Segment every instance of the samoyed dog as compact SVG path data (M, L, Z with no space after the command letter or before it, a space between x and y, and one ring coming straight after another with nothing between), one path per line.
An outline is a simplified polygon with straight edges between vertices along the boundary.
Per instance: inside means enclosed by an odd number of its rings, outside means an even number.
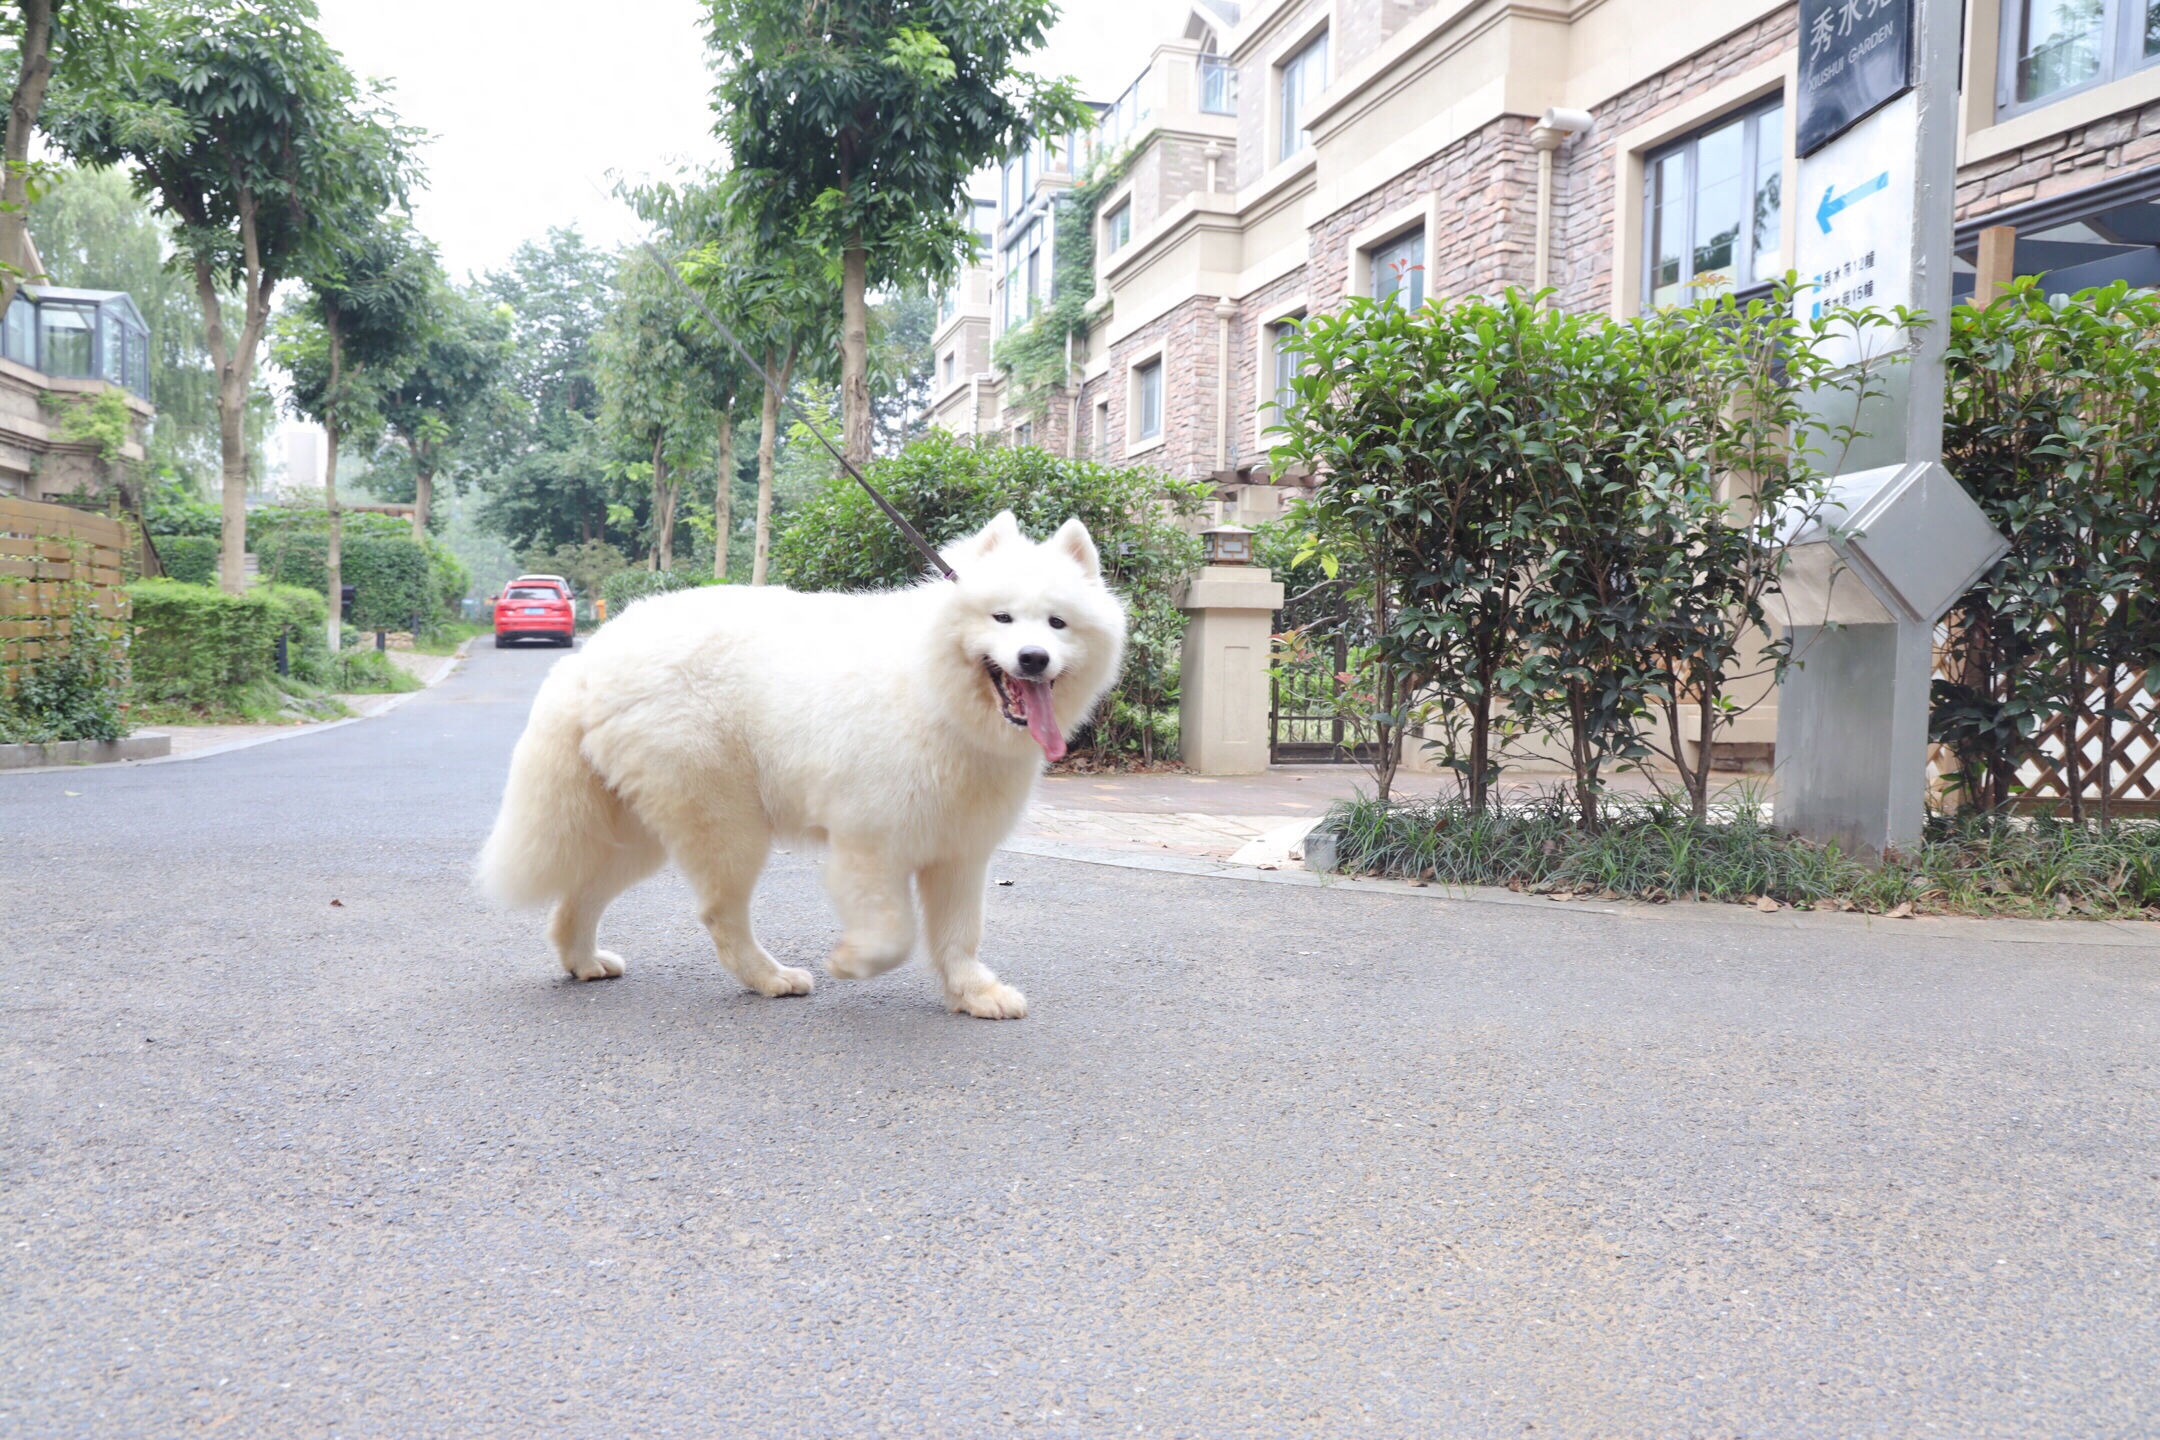
M1124 608L1104 582L1094 541L1076 518L1039 546L1026 540L1010 511L942 553L958 575L889 593L801 594L778 588L708 587L639 601L553 667L513 754L503 806L478 862L482 889L504 904L553 907L550 935L565 970L583 981L623 975L624 959L595 945L600 918L612 899L671 859L690 879L721 963L744 985L768 997L809 993L811 973L778 964L759 944L749 920L752 892L775 838L821 846L824 882L844 930L826 965L835 978L873 977L904 963L916 944L918 899L931 967L950 1009L989 1019L1023 1017L1027 1000L980 961L985 873L991 854L1020 818L1041 765L1065 754L1065 741L1119 674L1125 631Z

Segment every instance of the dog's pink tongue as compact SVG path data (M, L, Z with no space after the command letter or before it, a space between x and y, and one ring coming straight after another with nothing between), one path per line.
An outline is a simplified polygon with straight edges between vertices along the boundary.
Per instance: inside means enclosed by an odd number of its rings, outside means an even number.
M1053 711L1051 684L1027 679L1015 679L1029 732L1050 762L1059 761L1067 752L1065 740Z

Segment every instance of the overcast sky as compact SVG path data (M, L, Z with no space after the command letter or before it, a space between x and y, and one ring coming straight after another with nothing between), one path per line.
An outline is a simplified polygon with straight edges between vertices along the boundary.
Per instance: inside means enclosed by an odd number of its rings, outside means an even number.
M453 274L498 267L521 240L540 236L551 225L575 224L591 239L609 244L630 238L636 219L606 194L610 172L638 179L716 158L696 0L321 0L321 28L359 74L391 82L399 114L433 136L424 153L428 187L415 204L420 227L438 243ZM1035 69L1078 76L1089 99L1113 99L1141 68L1156 41L1183 28L1185 0L1067 0L1065 14Z

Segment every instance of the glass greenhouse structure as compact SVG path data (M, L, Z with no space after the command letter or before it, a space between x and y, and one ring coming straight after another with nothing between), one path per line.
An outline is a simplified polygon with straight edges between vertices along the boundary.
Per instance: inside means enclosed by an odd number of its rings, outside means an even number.
M149 335L146 323L129 295L123 292L64 288L22 284L0 330L0 354L51 377L103 379L147 399L149 394Z

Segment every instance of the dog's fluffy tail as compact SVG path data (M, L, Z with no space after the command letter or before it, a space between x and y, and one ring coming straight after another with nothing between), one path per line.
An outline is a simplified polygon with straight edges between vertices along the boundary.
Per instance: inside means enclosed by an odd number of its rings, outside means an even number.
M477 862L476 877L481 892L498 903L518 907L538 906L576 892L584 883L596 852L605 853L621 825L633 822L582 755L581 657L567 657L553 668L537 695L526 728L514 750L501 809Z

